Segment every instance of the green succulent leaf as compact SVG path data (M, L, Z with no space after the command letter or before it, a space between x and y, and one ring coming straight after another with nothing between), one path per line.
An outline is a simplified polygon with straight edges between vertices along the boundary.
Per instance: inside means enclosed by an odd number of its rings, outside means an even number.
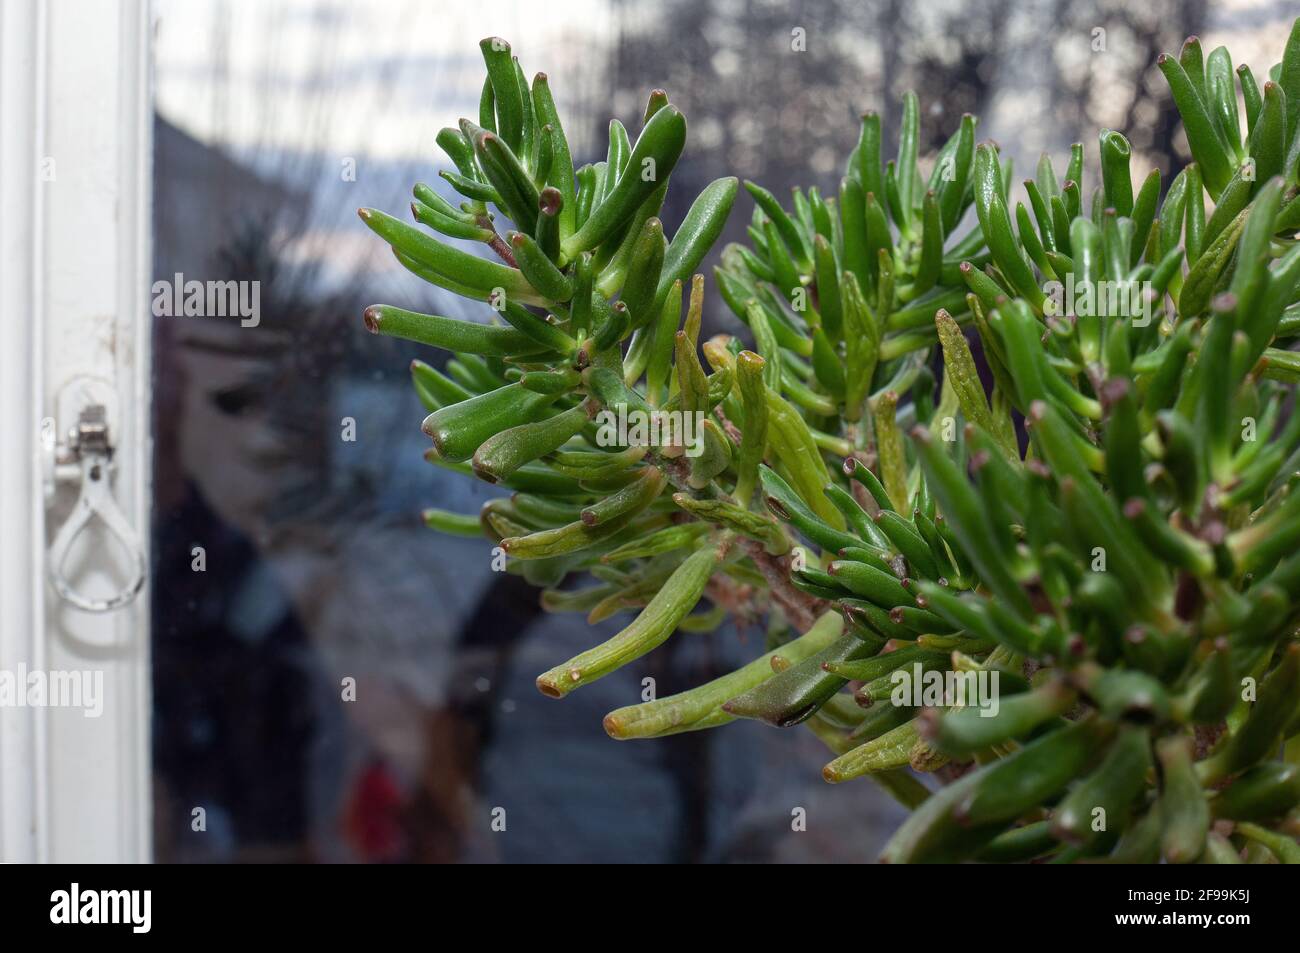
M740 191L733 176L706 185L670 239L660 218L687 136L686 119L661 90L648 95L640 135L613 119L602 160L576 168L545 73L528 85L508 43L486 39L479 116L437 134L451 166L439 173L466 201L458 207L423 184L413 188L415 226L367 208L360 215L415 278L482 306L481 322L374 304L364 312L367 329L451 352L409 367L435 466L515 490L470 515L428 508L422 518L435 531L482 538L487 557L541 588L544 609L583 612L592 624L629 609L638 615L614 637L540 675L538 689L555 698L632 664L673 635L765 620L769 640L734 672L667 698L619 707L604 719L612 738L648 738L723 726L739 718L809 729L831 752L826 781L870 778L911 812L884 849L886 861L1297 862L1300 612L1300 356L1300 197L1300 20L1263 86L1222 47L1205 54L1195 38L1159 60L1194 158L1163 187L1119 131L1104 130L1085 208L1083 144L1073 144L1062 168L1047 154L1014 191L1011 166L992 143L976 144L974 116L954 120L939 151L925 156L919 99L904 94L896 155L887 155L878 113L864 114L836 196L796 187L787 203L754 181L747 243L729 243L708 266L740 332L711 336L703 269Z

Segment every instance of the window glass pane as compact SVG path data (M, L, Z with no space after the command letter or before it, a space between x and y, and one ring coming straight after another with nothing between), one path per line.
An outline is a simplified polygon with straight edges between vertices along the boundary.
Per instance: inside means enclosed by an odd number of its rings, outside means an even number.
M359 205L403 213L415 181L446 189L434 136L462 116L477 116L482 67L477 40L495 33L511 39L527 73L547 71L579 163L602 159L610 115L638 129L647 91L663 86L691 120L691 139L662 218L672 231L699 188L721 174L754 178L782 197L797 183L834 194L863 109L881 109L892 155L901 91L915 87L923 98L921 155L925 170L965 110L982 113L981 137L995 137L1025 171L1045 148L1061 159L1070 143L1107 124L1131 135L1140 167L1178 168L1174 125L1152 122L1164 86L1141 81L1156 54L1206 26L1176 3L1055 5L1051 32L1038 5L985 22L960 3L822 2L792 15L786 5L723 0L651 3L348 3L325 0L156 0L155 274L171 291L155 325L154 718L158 860L484 861L857 860L874 857L903 811L868 782L829 788L819 775L828 754L811 732L769 730L751 722L652 742L616 744L600 728L605 712L638 701L647 675L661 696L704 682L756 656L763 643L762 625L680 634L647 658L557 703L536 692L535 675L619 630L626 613L590 628L580 615L543 615L535 588L492 568L489 542L436 535L418 517L429 504L470 514L500 490L425 463L424 412L408 382L413 357L443 365L446 354L364 333L360 313L376 300L483 321L483 308L414 280L355 217ZM710 284L704 333L743 333ZM742 193L723 240L743 240L753 203ZM1110 23L1110 56L1093 56L1088 30ZM791 835L793 809L808 810L808 833ZM496 807L507 809L507 831L491 830ZM214 281L225 315L209 306Z

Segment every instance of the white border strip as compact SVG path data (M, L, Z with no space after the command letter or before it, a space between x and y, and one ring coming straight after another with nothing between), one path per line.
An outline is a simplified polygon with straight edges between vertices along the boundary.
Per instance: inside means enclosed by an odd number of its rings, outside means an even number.
M5 347L0 350L0 464L5 490L0 498L0 604L0 662L41 668L44 641L43 566L43 509L38 448L42 400L40 374L41 264L37 250L43 243L38 168L44 146L45 9L38 1L19 0L0 5L0 127L6 131L0 138L0 194L6 213L0 220L0 312L8 315ZM0 861L31 862L46 859L44 810L46 769L40 711L24 708L0 710Z

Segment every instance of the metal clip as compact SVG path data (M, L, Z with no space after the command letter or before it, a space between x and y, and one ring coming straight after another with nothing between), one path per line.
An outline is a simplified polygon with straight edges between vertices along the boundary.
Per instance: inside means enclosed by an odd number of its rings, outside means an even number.
M111 491L110 473L113 450L110 437L105 405L93 404L81 410L77 426L69 435L68 443L60 461L74 464L81 491L73 510L55 537L48 557L51 582L59 596L78 608L92 612L108 612L129 604L142 589L146 576L145 558L138 537L116 504ZM75 539L97 515L134 562L134 576L119 592L105 599L91 599L78 592L63 574L63 567Z

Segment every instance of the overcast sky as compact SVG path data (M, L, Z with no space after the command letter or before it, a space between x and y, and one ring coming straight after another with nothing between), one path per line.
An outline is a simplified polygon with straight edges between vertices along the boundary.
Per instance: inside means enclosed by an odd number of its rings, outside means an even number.
M544 65L563 114L565 93L584 80L584 51L608 42L614 24L605 0L569 0L563 3L511 0L394 0L366 3L324 0L156 0L156 100L163 115L206 143L222 142L238 153L250 148L323 150L345 155L361 153L390 158L429 156L435 131L463 115L476 116L482 69L478 40L497 34L511 40L529 77Z

